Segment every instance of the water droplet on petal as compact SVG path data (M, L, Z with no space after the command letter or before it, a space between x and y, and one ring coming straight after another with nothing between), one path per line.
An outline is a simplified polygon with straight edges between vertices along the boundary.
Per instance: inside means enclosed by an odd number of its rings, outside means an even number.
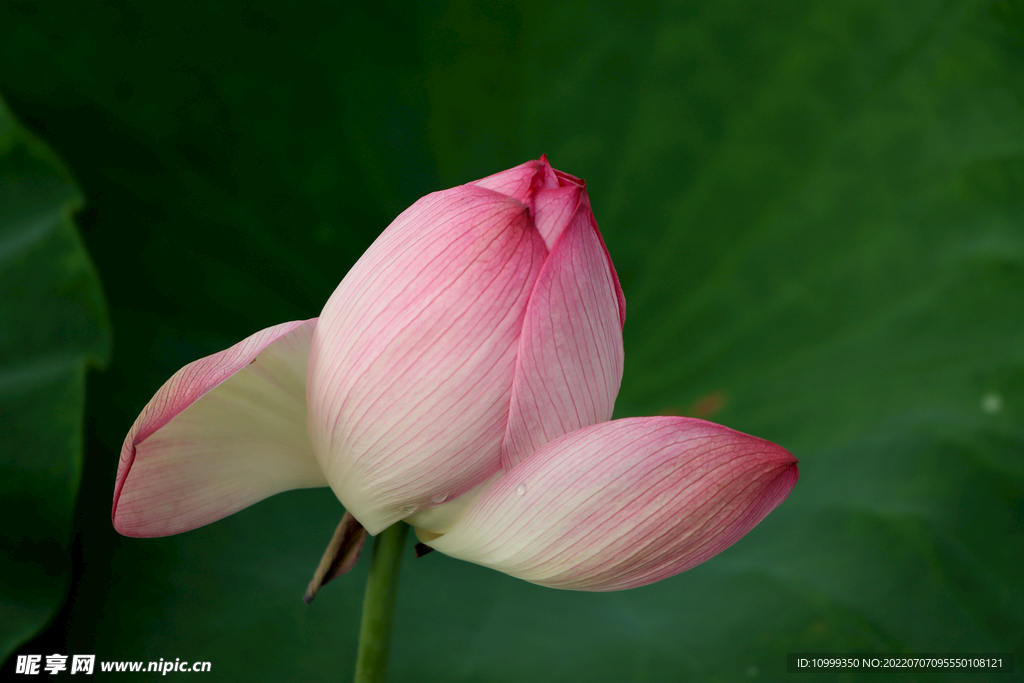
M408 505L410 506L404 506L401 508L401 512L407 514L411 513L416 510L416 506L412 505Z
M521 496L525 494L527 490L527 486L525 483L521 483L516 487L515 491L518 496Z
M442 493L434 495L430 500L435 503L441 503L445 501L448 497L448 493Z

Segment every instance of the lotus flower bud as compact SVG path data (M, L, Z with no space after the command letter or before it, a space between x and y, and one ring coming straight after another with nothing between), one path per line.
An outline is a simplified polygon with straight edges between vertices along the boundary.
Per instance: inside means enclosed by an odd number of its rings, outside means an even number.
M782 447L705 421L673 417L632 418L610 422L622 375L625 302L612 262L598 231L583 181L555 170L543 158L475 182L424 197L399 216L370 247L337 287L318 319L285 323L263 330L225 350L186 365L163 385L138 417L123 444L111 514L117 531L131 536L158 536L182 532L222 518L280 490L330 485L349 513L333 546L344 549L343 563L327 556L308 593L355 561L362 538L344 532L361 526L375 534L404 518L431 548L543 585L582 590L613 590L643 585L679 573L717 554L743 536L787 496L798 478L796 460Z
M308 375L309 425L316 455L339 499L372 534L415 511L457 497L518 462L551 439L611 417L623 367L622 328L625 305L612 264L598 231L582 181L554 170L542 159L473 183L424 197L398 217L355 265L326 304L314 333Z
M209 522L283 489L328 484L360 523L374 534L400 519L458 497L518 463L542 445L573 430L610 419L623 370L622 328L626 307L613 265L598 231L583 181L555 170L543 158L478 181L424 197L400 215L369 248L335 290L318 320L290 323L265 330L230 349L185 367L160 390L135 423L122 449L113 513L114 525L125 534L146 535L174 533Z

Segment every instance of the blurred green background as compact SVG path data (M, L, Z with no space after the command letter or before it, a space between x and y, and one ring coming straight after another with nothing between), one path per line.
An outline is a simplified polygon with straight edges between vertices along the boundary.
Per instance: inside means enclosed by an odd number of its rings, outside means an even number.
M397 213L425 193L472 180L547 153L555 167L583 177L627 296L626 369L616 415L696 414L786 445L801 461L801 480L788 500L740 543L703 566L649 587L608 595L548 590L437 554L405 562L392 657L391 681L787 681L786 652L1024 652L1024 5L1020 1L562 2L273 3L269 2L8 2L0 3L0 91L22 128L0 115L0 654L96 654L99 660L208 660L207 681L350 680L367 558L305 606L300 597L342 511L329 490L288 492L208 527L166 539L122 539L110 526L110 505L120 444L143 404L176 368L278 322L315 316L348 268ZM807 680L1020 680L1022 675L916 672L803 676Z

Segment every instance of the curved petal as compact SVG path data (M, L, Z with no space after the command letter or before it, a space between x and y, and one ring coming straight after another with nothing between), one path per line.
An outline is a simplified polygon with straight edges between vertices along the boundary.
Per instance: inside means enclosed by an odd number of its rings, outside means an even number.
M798 477L796 461L788 451L774 444L708 422L681 417L650 417L619 420L585 428L548 444L493 484L448 534L421 539L436 550L546 586L575 590L609 591L645 585L687 570L719 553L747 533L788 495Z
M112 515L114 527L123 535L143 537L163 536L182 532L213 522L274 494L289 489L322 486L327 484L312 452L306 430L305 385L306 363L316 319L281 324L258 332L226 350L191 363L174 374L151 399L133 425L123 444L115 489Z
M553 170L544 155L538 160L532 160L515 167L470 183L471 185L491 190L515 199L527 205L533 193L540 188L555 188L559 187L558 171Z
M359 260L328 301L314 335L309 368L310 433L316 454L341 502L372 535L417 510L463 494L495 474L499 468L517 347L531 289L547 253L524 204L488 189L467 185L424 197L397 218Z
M545 444L569 432L611 419L622 376L624 358L618 281L599 236L583 184L570 183L560 188L538 190L534 197L537 228L551 250L533 290L520 341L509 416L502 452L502 466L507 472Z

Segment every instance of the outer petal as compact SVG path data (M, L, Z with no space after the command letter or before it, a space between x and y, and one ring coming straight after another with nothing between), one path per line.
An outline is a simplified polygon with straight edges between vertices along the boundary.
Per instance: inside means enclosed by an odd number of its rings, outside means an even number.
M563 187L537 190L534 199L537 228L551 250L532 293L520 343L508 423L502 454L502 468L509 470L549 441L575 430L611 419L621 380L624 360L622 333L624 303L618 281L599 234L583 184L565 181Z
M799 477L794 457L778 445L700 420L676 417L629 418L593 426L551 442L495 483L448 534L431 539L429 534L422 535L430 546L451 556L481 564L542 585L567 589L607 591L641 586L680 573L716 555L747 533L786 497Z
M288 489L321 486L328 484L313 455L306 430L305 385L306 360L316 319L281 324L261 331L226 350L191 363L174 374L151 399L133 425L122 447L112 509L113 525L122 534L141 537L162 536L182 532L213 522L271 495Z
M547 252L523 203L490 190L470 185L426 196L397 218L356 264L328 301L314 335L309 370L310 431L318 458L337 496L363 526L374 534L416 510L462 494L492 476L499 469L517 348L530 292Z

